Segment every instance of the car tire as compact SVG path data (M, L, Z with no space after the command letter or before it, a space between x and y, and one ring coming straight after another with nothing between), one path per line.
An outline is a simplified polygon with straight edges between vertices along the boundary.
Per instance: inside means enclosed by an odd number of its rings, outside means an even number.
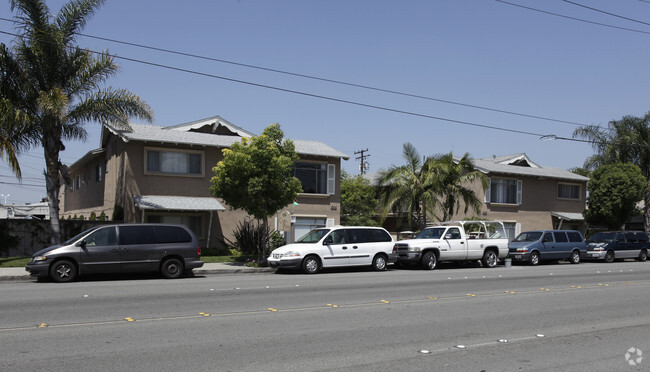
M576 250L574 250L571 254L569 258L570 263L573 264L579 264L580 262L580 252Z
M647 259L647 251L644 249L642 249L638 258L637 259L638 261L645 262Z
M604 259L605 262L607 263L611 263L615 261L615 255L613 251L608 251L605 256Z
M437 258L434 252L428 251L423 256L421 260L422 264L422 267L427 270L433 270L436 268L437 264Z
M540 256L538 252L533 252L530 254L529 261L530 265L535 266L537 266L540 262Z
M76 265L72 262L67 260L61 260L52 264L49 271L50 277L53 281L60 283L66 282L70 282L76 280L77 276L77 269Z
M178 259L174 258L171 258L164 261L161 266L161 273L164 278L169 279L175 279L181 277L184 271L184 266L182 262Z
M379 254L375 256L373 260L372 267L375 271L385 271L387 268L387 260L385 256L381 254Z
M481 260L483 267L489 268L493 268L497 266L498 262L498 257L496 253L492 250L487 250L484 254Z
M320 270L320 262L318 258L314 256L308 256L303 260L302 265L302 269L303 273L308 274L315 274L319 272Z

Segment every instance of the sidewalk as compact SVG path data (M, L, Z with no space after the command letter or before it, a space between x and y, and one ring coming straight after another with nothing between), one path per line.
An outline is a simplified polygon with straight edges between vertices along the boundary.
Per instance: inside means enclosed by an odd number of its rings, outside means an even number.
M217 274L244 273L256 273L273 272L276 270L266 267L257 268L253 267L247 267L240 263L205 263L203 267L197 269L193 269L193 273L196 275ZM23 266L18 268L0 268L0 281L17 280L36 280L36 278L30 276Z

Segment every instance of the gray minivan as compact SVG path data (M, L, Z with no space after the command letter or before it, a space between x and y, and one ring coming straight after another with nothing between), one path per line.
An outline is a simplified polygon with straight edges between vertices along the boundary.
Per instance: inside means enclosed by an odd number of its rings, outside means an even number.
M567 260L573 264L578 264L586 253L586 244L580 232L571 230L543 230L541 231L534 231L522 232L512 241L508 243L509 252L509 256L514 261L528 262L532 265L537 265L543 260Z
M639 231L608 231L604 232L598 232L587 239L587 257L593 259L602 259L606 262L610 263L617 259L632 258L641 261L646 261L649 247L649 237L645 232Z
M180 277L185 270L202 267L204 262L200 260L201 249L194 234L185 225L161 224L121 224L98 226L85 231L62 244L46 248L34 254L25 268L33 277L48 277L57 282L67 282L75 280L78 276L93 273L115 273L160 272L165 278L172 279Z

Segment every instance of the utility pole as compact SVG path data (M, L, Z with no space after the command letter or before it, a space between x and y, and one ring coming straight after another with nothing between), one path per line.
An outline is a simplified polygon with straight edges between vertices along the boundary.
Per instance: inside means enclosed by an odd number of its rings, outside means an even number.
M365 161L370 155L365 155L366 152L368 152L368 149L364 149L366 150L361 150L353 153L356 154L354 155L360 154L360 156L355 158L356 160L360 160L359 171L360 169L360 174L363 175L369 168L369 163Z

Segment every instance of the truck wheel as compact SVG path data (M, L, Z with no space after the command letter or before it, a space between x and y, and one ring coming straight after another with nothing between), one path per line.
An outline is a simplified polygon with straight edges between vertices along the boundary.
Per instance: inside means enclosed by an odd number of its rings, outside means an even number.
M579 264L580 262L580 255L579 251L573 251L569 259L571 264Z
M387 266L387 262L386 257L381 254L379 254L374 257L373 261L372 266L375 271L382 271L386 270Z
M433 252L429 251L424 254L422 258L422 265L424 269L429 270L433 270L436 268L437 264L437 258L435 254Z
M645 262L647 259L647 251L644 249L642 249L638 258L638 261Z
M608 251L605 256L604 259L605 262L610 263L614 262L615 258L614 252L612 251Z
M532 252L530 255L529 259L529 263L533 266L535 266L539 264L540 260L540 256L538 252Z
M498 258L496 253L492 250L489 250L484 253L482 260L481 258L481 262L484 267L491 268L496 267L498 262Z

